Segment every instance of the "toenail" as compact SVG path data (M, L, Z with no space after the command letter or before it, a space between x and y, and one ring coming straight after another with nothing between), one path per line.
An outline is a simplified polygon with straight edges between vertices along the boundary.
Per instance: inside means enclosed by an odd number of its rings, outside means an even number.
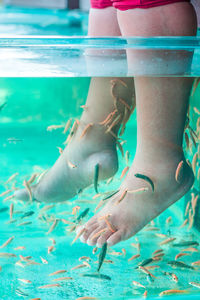
M98 247L96 248L101 248L103 246L99 244L95 245Z
M92 246L93 244L91 240L88 240L87 243L89 246Z
M82 236L81 235L80 240L81 242L86 243L86 241L84 237Z

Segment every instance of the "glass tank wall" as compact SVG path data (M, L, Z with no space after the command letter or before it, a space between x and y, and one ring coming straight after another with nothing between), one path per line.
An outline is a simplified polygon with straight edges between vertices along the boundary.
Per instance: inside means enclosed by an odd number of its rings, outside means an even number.
M200 178L200 103L200 88L199 84L200 70L200 47L199 38L103 38L57 36L52 32L50 36L39 36L34 24L30 24L29 30L25 34L33 36L12 36L7 34L0 38L0 141L1 152L0 169L0 200L0 299L76 299L80 297L87 299L143 299L147 292L148 299L160 299L160 294L167 290L173 290L170 299L199 299L199 288L200 256L199 252ZM91 80L106 78L111 81L108 95L112 95L112 80L125 80L129 77L140 78L170 78L185 77L195 79L190 98L190 105L183 143L185 155L195 174L195 182L190 191L182 198L131 238L107 249L107 254L100 271L97 271L101 250L78 241L72 244L77 226L84 223L96 213L95 208L106 198L118 190L124 173L131 164L136 150L136 110L132 114L123 135L118 142L119 146L118 150L119 168L115 176L99 182L95 186L93 182L70 199L57 203L44 203L36 201L21 201L12 196L20 189L26 187L30 197L34 184L40 180L61 155L73 131L73 123L80 119L86 101ZM77 169L74 165L70 164L71 169ZM75 19L82 19L79 14ZM60 16L58 23L63 21Z

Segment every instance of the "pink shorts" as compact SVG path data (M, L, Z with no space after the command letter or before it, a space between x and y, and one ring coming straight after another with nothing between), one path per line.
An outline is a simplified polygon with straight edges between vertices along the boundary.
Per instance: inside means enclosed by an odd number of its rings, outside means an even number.
M91 0L91 7L94 8L98 8L100 9L112 6L116 8L121 10L125 10L137 8L148 8L165 5L180 2L190 2L190 0Z

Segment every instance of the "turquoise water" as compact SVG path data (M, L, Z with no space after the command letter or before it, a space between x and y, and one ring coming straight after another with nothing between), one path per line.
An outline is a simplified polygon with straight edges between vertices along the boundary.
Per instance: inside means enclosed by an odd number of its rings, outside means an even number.
M172 243L160 246L163 238L156 236L158 232L177 239L173 243L184 241L199 241L199 232L194 228L189 230L187 226L180 228L184 218L185 199L183 198L157 218L134 237L109 249L106 258L113 263L103 263L101 273L110 276L111 280L102 280L95 278L82 277L81 273L90 273L96 271L99 251L95 254L92 253L92 248L78 241L74 245L70 245L75 236L74 232L70 232L70 226L63 223L60 219L75 220L71 210L77 205L81 205L80 212L89 207L90 211L83 221L88 220L94 213L94 209L101 198L93 199L95 193L94 188L90 187L73 199L64 203L57 204L43 214L43 218L39 217L42 209L45 205L36 203L28 205L14 201L13 223L9 223L9 210L11 201L3 203L4 196L0 200L0 246L9 238L14 236L13 240L7 247L0 249L0 253L4 252L13 253L17 257L7 258L0 257L0 265L2 269L0 273L0 299L30 299L38 297L44 300L76 299L85 296L96 297L104 299L139 299L147 289L149 298L156 297L164 290L171 289L186 289L190 297L200 297L199 289L189 285L190 281L199 282L200 269L190 270L177 268L173 269L168 264L182 248L174 248ZM0 167L1 171L0 184L0 193L9 188L15 183L16 187L21 187L24 179L28 179L32 173L41 172L50 167L59 156L57 146L63 147L63 143L67 137L62 134L62 128L48 133L46 127L53 124L64 124L70 117L79 118L81 113L80 105L85 104L90 78L0 78L0 86L1 104L7 102L6 106L2 109L0 123L1 135L0 140L1 154ZM160 266L151 272L157 277L153 282L149 281L146 275L135 268L139 262L150 257L157 248L163 248L165 255L162 260L151 264ZM134 112L123 137L127 142L124 147L124 151L130 151L130 160L133 159L136 146L136 116ZM116 190L120 182L119 177L126 163L119 152L120 168L110 185L103 181L99 188L100 192ZM198 115L193 112L193 106L199 107L199 86L191 101L192 125L194 129ZM199 250L180 259L190 265L195 261L200 260ZM90 266L75 270L70 269L82 263L78 260L82 256L87 256L91 258L89 262ZM32 256L31 260L36 261L40 265L29 265L21 260L21 264L16 264L20 259L19 255ZM132 261L127 260L139 252L131 243L140 243L141 248L140 257ZM5 186L5 181L15 172L20 173L14 181ZM174 282L170 276L164 275L162 271L175 273L179 279L178 283ZM55 218L60 220L54 231L46 235ZM59 283L60 287L42 289L38 287L53 283ZM50 238L55 239L56 243L54 251L48 254L48 247L52 245ZM71 280L54 282L52 279L65 276L73 278ZM50 273L65 269L67 273L53 276L49 276ZM133 279L144 285L146 289L137 287L132 284ZM191 159L195 151L194 146L191 152L186 155ZM28 279L31 283L22 282L18 279ZM169 223L165 222L170 215L173 220ZM23 217L26 212L31 212L31 216ZM17 226L24 222L31 222L26 225ZM199 189L199 184L196 180L195 187ZM41 258L45 259L49 263L43 263ZM17 250L15 249L20 246L26 248ZM126 249L126 254L122 253L122 248ZM187 196L191 198L191 191ZM117 256L113 251L119 252ZM181 295L179 299L185 299ZM1 212L2 207L6 210ZM156 231L152 230L156 226Z

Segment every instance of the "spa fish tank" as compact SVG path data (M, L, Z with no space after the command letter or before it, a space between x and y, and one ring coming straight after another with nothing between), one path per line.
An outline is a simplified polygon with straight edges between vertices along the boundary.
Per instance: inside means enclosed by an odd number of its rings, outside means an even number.
M0 143L1 151L0 174L0 299L12 300L25 299L59 300L64 299L145 299L160 299L167 294L170 299L199 299L200 295L200 164L200 45L199 37L115 38L86 38L87 16L76 13L70 14L67 23L63 24L67 16L51 14L43 18L42 12L33 11L9 10L10 18L6 20L3 9L0 27L3 32L0 41ZM61 202L37 201L32 194L33 186L42 179L70 142L83 110L87 108L85 104L92 78L107 78L111 83L109 92L115 94L112 88L115 83L123 85L125 79L129 77L168 78L186 77L194 79L184 136L184 149L187 160L194 172L195 180L191 190L182 198L170 207L131 238L112 247L104 245L102 249L82 243L76 236L76 229L90 219L118 189L134 157L136 146L136 111L132 113L128 124L123 129L123 135L116 137L119 163L119 168L116 174L102 181L98 180L98 164L94 176L94 181L86 188L80 188L72 198ZM131 68L127 63L126 51L138 53L139 58ZM29 200L16 199L14 194L23 187ZM89 125L82 134L82 139L89 133ZM72 170L78 167L72 162L67 163ZM108 118L105 122L108 127L113 123ZM18 24L18 14L25 24ZM20 36L13 35L19 26ZM6 31L5 22L10 30ZM40 16L39 22L34 20Z

